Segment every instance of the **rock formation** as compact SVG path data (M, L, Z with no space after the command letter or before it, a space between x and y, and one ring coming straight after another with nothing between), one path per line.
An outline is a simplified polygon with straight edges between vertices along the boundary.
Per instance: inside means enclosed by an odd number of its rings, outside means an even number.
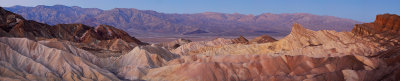
M371 23L357 24L355 26L352 31L353 33L363 35L371 35L384 33L388 33L393 34L391 33L396 33L400 32L400 16L392 14L384 14L380 15L377 15L375 21Z

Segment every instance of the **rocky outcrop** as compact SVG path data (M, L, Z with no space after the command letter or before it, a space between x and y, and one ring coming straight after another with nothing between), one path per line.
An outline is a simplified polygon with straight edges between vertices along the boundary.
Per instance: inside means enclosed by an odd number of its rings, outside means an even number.
M272 37L271 37L267 35L261 35L261 36L254 38L248 42L253 43L265 43L278 41Z
M377 15L375 21L371 23L357 24L355 26L352 31L353 33L361 35L370 35L386 33L392 34L393 33L399 33L400 31L400 16L393 14L383 14L381 15Z
M361 24L357 24L352 31L354 33L358 36L360 36L366 39L370 39L371 41L379 43L383 46L389 49L389 50L387 51L391 53L382 52L384 56L397 53L393 52L398 50L400 44L399 40L400 40L400 16L393 14L382 14L376 16L376 20L374 22ZM376 55L379 56L381 55Z

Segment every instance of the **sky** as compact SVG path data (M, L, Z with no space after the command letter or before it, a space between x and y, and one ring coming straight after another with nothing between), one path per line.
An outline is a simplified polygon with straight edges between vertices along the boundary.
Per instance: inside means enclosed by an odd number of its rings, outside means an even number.
M153 10L158 12L167 13L183 13L187 14L194 13L210 12L229 13L234 13L247 14L258 15L264 13L272 13L276 14L285 13L309 13L319 15L334 16L338 17L351 19L363 22L370 22L374 21L377 14L391 13L392 14L400 14L400 0L0 0L0 6L5 7L16 6L14 5L27 6L47 5L49 6L56 5L77 6L85 8L99 8L105 10L116 8L134 8L142 10Z

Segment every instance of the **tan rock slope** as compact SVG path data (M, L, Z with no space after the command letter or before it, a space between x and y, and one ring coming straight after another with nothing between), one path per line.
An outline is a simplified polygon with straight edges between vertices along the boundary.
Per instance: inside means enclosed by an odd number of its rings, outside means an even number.
M178 55L170 53L167 49L159 47L150 46L136 47L128 53L118 56L99 56L95 54L70 45L74 42L63 42L55 40L44 40L36 42L25 38L13 38L1 37L0 40L1 50L0 55L2 55L1 62L5 62L2 66L0 74L2 76L0 80L46 80L108 80L112 80L114 81L123 79L134 80L139 79L146 74L148 69L160 67L164 65L168 61L179 57Z
M109 71L101 68L93 64L79 56L65 50L61 50L53 48L46 47L46 46L28 39L24 38L6 38L2 37L0 40L0 46L2 51L0 53L1 57L0 62L1 60L1 71L0 75L2 76L0 80L69 80L67 81L76 80L114 80L118 81L119 79Z
M310 81L338 81L351 80L360 81L365 80L369 81L384 80L396 80L398 75L392 73L399 70L399 65L391 66L384 66L387 64L379 59L371 59L360 56L351 55L339 57L327 57L317 58L305 56L285 56L287 55L280 56L258 55L223 55L221 56L196 56L186 57L172 61L170 61L170 65L159 68L151 69L144 79L149 80L160 80L181 81L185 80L206 81L239 81L243 80L250 81L254 80L261 81L299 81L303 80Z

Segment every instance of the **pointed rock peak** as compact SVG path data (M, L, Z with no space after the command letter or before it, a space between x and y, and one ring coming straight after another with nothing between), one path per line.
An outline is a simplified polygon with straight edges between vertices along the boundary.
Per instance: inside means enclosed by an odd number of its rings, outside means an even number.
M299 33L303 33L311 31L311 30L305 28L301 25L297 23L294 23L290 34Z
M235 44L240 44L238 43L243 44L248 44L249 42L245 37L241 36L238 38L236 38L231 41Z

